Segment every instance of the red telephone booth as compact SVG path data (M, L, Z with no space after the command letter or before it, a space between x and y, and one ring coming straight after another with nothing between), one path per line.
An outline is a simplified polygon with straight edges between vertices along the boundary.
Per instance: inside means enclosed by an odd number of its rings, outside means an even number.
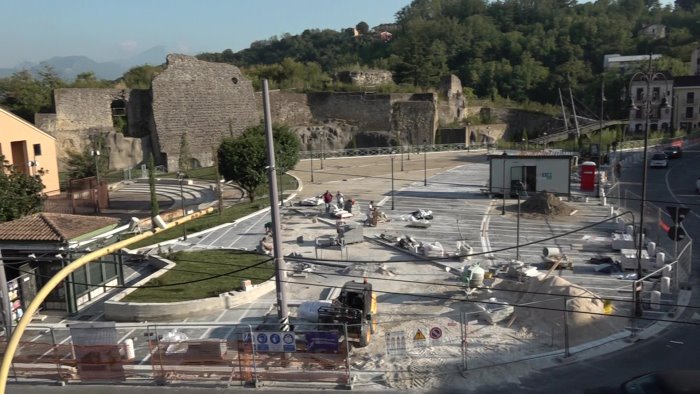
M596 173L596 164L590 161L586 161L581 164L581 172L580 177L581 181L580 188L583 191L592 191L595 189Z

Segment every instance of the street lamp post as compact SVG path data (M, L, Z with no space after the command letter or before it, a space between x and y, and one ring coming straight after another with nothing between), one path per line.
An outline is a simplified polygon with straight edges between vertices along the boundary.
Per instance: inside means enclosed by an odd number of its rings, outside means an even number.
M516 236L516 261L519 261L519 243L520 223L521 210L520 203L521 201L520 196L520 192L518 189L517 194L517 215Z
M599 129L598 164L598 185L596 195L597 198L601 197L601 177L602 179L601 172L602 172L601 168L603 163L602 146L603 123L604 109L605 96L604 95L604 81L602 81L601 88L601 103L600 112Z
M182 217L186 216L185 204L184 197L183 183L185 176L185 174L178 171L177 174L179 181L180 191L181 203ZM187 240L187 237L186 224L182 225L183 236L183 240Z
M635 104L632 94L632 82L638 78L646 83L646 89L644 97L645 125L644 133L643 156L642 189L642 193L640 205L640 214L639 229L637 249L637 278L634 284L634 314L638 317L642 315L641 292L641 284L638 284L642 277L642 267L641 263L643 246L644 215L647 192L646 188L648 167L648 138L650 123L650 113L652 109L651 102L651 83L656 80L662 80L667 81L666 75L659 73L652 72L652 56L650 53L647 72L638 72L633 75L630 80L630 92L632 104L631 110L637 110L639 109ZM667 103L662 102L660 107L666 107Z
M503 174L502 183L502 215L505 215L505 206L506 184L506 159L507 153L505 150L502 155Z
M95 149L90 152L94 158L96 182L96 192L95 196L96 204L96 212L100 214L100 183L99 164L99 160L100 152L98 148Z
M313 159L313 155L314 153L312 149L310 152L310 166L311 178L310 180L313 185L314 182L314 174Z
M424 139L423 141L424 155L424 186L427 186L427 140Z
M394 165L395 153L396 152L392 151L390 156L391 162L391 210L395 210L395 202L394 195L395 197L394 182Z
M325 136L325 131L323 130L321 130L321 151L320 164L321 162L320 169L323 170L324 168L324 156Z

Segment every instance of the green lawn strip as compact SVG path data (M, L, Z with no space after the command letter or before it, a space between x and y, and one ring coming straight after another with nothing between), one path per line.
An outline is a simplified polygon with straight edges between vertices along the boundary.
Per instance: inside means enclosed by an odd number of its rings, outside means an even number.
M129 248L135 249L177 238L182 236L183 232L183 226L185 227L188 234L194 233L226 223L232 222L239 218L269 206L269 200L261 199L252 203L248 202L243 202L224 209L222 216L217 212L201 217L167 230L148 238L130 245Z
M200 299L210 297L215 297L222 293L239 289L242 280L250 279L253 284L261 283L272 277L274 273L274 261L267 256L260 255L249 252L226 250L212 250L213 251L178 252L170 255L169 259L175 262L176 266L160 277L151 280L145 284L146 288L140 288L131 293L121 300L125 302L174 302ZM271 260L255 267L250 267L267 260Z
M136 249L181 237L183 233L182 227L184 226L188 234L199 232L223 224L232 222L242 217L269 206L269 199L267 195L267 185L265 188L259 190L262 194L252 203L245 199L240 203L224 209L222 216L215 212L165 231L153 236L133 244L128 247L131 249ZM283 177L283 182L287 182L296 189L297 185L296 180L292 177L285 174Z

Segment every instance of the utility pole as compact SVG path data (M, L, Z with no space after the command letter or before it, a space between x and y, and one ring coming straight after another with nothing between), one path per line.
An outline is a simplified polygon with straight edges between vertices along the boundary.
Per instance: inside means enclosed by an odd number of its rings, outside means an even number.
M577 145L578 145L580 138L580 130L576 112L575 108L575 104L572 91L570 87L569 89L570 97L572 107L572 111L574 119L574 123L576 131L577 139ZM579 145L579 149L581 148Z
M223 203L223 197L221 183L221 176L219 170L218 153L216 149L213 149L213 156L214 160L216 181L217 189L217 194L218 206L219 216L222 216L224 208Z
M282 251L281 228L277 189L277 182L275 162L275 155L271 115L270 109L268 79L263 79L263 95L264 117L266 136L268 167L268 178L270 185L270 191L269 195L273 230L273 253L275 264L275 277L277 293L277 306L278 318L282 331L289 331L288 318L288 311L286 299L286 285L282 278L286 273L286 263L284 260Z
M0 295L2 298L2 308L3 321L5 325L5 337L6 341L9 340L10 336L12 333L12 314L10 302L4 263L1 252L0 253Z
M603 163L602 146L603 121L604 113L604 104L605 100L604 89L604 79L601 84L601 106L600 111L599 130L598 165L598 186L597 190L596 197L601 197L601 187L602 189L601 180L601 168Z

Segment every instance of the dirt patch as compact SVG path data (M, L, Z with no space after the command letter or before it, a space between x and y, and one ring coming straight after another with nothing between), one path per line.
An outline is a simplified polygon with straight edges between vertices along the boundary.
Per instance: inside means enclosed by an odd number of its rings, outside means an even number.
M531 214L543 215L551 217L558 216L569 216L574 210L574 209L562 201L552 193L543 192L533 195L521 204L521 212Z

